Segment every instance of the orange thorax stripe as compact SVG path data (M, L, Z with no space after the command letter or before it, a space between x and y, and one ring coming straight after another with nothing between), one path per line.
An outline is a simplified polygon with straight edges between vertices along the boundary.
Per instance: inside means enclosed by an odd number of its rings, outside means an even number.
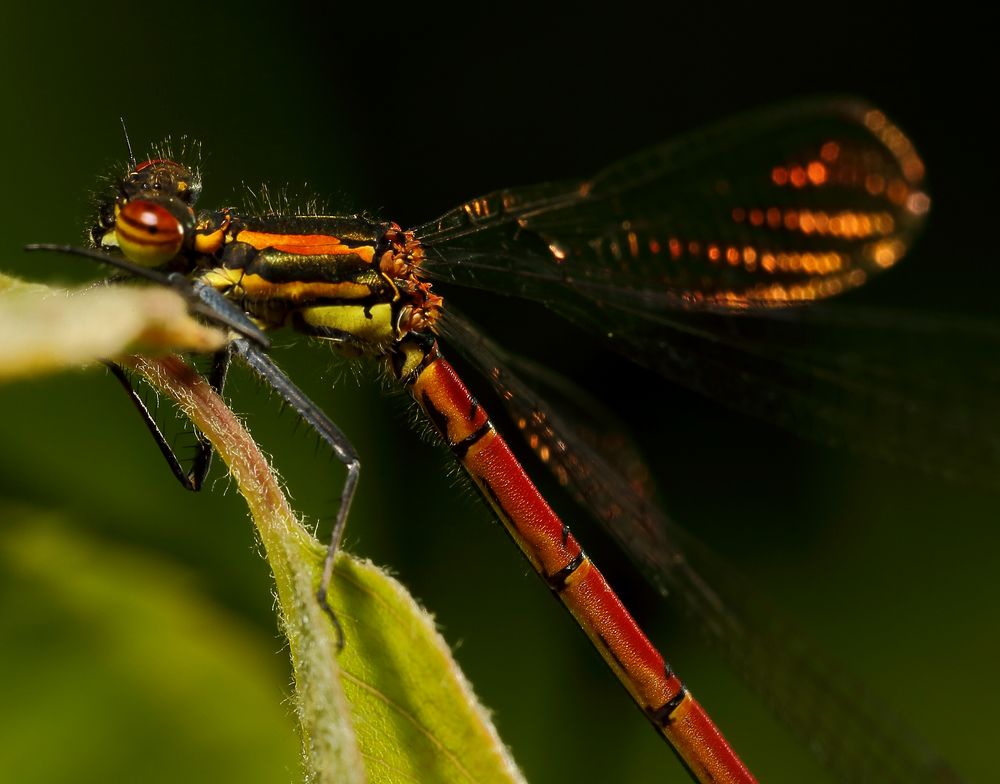
M370 245L352 246L344 243L337 237L321 234L293 234L260 232L249 230L242 230L235 237L236 241L247 243L257 249L275 248L275 250L302 255L356 255L367 263L371 263L374 257L375 249Z

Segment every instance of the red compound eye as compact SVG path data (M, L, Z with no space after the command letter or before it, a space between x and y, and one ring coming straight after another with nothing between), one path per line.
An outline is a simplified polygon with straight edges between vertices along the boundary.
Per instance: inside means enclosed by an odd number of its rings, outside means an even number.
M119 246L126 257L135 263L143 266L154 267L164 264L174 258L182 249L184 237L184 230L177 218L168 210L156 202L144 200L134 200L128 202L121 207L116 218L115 231Z

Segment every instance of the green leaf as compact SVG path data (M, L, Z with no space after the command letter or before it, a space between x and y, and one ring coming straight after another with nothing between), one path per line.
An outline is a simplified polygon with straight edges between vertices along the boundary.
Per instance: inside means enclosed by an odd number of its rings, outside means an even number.
M370 782L517 782L523 780L465 680L427 614L414 601L401 584L369 564L345 556L337 561L334 580L334 605L349 641L339 660L342 685L349 701L359 746L365 758Z
M215 446L249 506L274 574L285 632L290 644L309 779L318 782L369 782L520 782L519 772L433 626L432 621L398 583L374 567L341 554L334 573L332 603L344 626L348 646L338 662L336 633L315 598L323 559L323 547L299 524L266 460L239 421L201 377L173 356L154 360L139 358L127 363L173 400ZM344 667L339 690L338 663Z
M169 396L211 442L224 461L248 505L274 575L282 625L289 642L307 780L318 783L461 782L522 782L522 776L427 615L397 582L376 567L341 553L336 564L330 600L345 630L346 648L339 656L335 629L315 598L325 549L299 522L267 462L238 419L200 376L176 357L121 357L122 352L142 347L210 350L218 346L218 332L201 326L175 305L181 300L171 291L110 287L101 290L98 301L79 294L69 306L61 293L34 287L29 291L10 279L0 278L0 336L0 376L31 375L113 356L142 375L161 392ZM167 296L157 307L134 297ZM14 339L3 318L28 337ZM62 307L72 307L72 318L57 315Z

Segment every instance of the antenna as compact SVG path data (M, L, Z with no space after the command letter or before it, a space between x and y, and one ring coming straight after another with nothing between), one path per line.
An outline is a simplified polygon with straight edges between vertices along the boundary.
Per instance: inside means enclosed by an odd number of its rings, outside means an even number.
M123 117L120 117L120 120L128 151L130 167L133 172L137 166L137 162L133 152L125 122Z

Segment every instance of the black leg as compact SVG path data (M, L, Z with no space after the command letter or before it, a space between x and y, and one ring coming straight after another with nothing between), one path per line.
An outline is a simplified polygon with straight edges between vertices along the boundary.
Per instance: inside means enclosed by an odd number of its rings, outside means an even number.
M185 471L180 460L162 433L150 411L136 391L124 370L118 365L112 362L105 362L107 366L122 386L140 415L172 472L182 486L191 491L199 491L210 468L213 452L212 446L202 434L196 430L198 445L190 470ZM214 390L219 394L223 392L232 354L228 347L214 354L212 369L208 377L209 382Z
M353 496L359 479L360 462L354 449L345 435L316 404L311 401L274 363L258 346L243 338L238 338L231 343L233 352L241 357L245 364L280 395L319 436L330 447L337 459L345 465L347 473L324 564L317 596L320 605L332 620L337 634L338 649L342 648L344 640L343 630L328 601L328 590L331 581L335 556L340 546Z

